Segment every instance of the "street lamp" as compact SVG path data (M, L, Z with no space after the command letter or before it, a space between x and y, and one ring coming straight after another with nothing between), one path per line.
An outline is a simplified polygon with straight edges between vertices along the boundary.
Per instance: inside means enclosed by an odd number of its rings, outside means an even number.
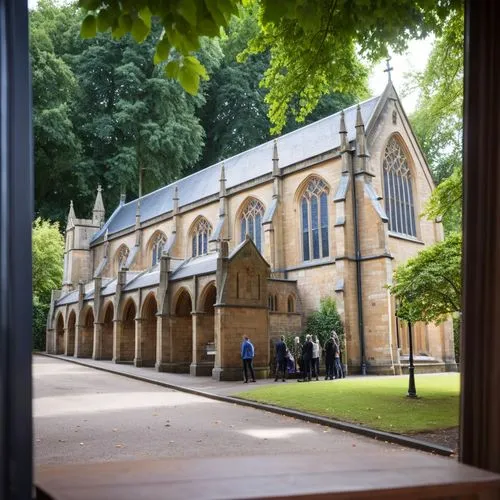
M412 328L412 323L408 320L409 344L409 380L408 397L415 398L417 397L416 389L415 384L414 370L413 355L413 351Z

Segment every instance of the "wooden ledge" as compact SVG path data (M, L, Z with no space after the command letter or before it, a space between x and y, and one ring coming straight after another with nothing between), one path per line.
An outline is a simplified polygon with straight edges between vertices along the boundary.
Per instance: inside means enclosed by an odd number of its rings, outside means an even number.
M144 500L164 498L175 499L239 499L262 498L282 499L286 498L303 499L377 499L467 498L500 499L500 475L462 465L453 460L412 452L402 455L400 451L384 450L378 453L352 454L336 457L333 449L331 455L271 456L177 459L149 461L133 461L75 465L38 467L35 474L37 486L47 495L46 499L63 500L107 500L111 499L132 500L139 499Z

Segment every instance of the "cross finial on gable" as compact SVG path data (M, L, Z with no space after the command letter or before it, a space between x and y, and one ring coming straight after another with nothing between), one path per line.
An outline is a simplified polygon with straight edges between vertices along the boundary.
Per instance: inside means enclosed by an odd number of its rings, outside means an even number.
M386 69L383 71L386 72L388 75L388 82L391 82L391 72L394 68L390 65L391 57L389 56L386 60Z

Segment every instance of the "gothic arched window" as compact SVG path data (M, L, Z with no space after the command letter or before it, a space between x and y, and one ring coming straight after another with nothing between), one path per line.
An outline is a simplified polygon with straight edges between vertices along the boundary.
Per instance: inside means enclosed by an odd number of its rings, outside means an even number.
M162 252L167 240L165 234L160 232L155 235L151 246L152 252L152 266L155 266L160 260Z
M125 265L127 261L129 254L129 248L125 245L121 245L118 250L117 252L117 256L116 258L118 271L122 269Z
M304 261L329 257L328 213L328 188L325 182L319 178L313 178L309 182L301 200L302 243Z
M208 252L208 241L210 236L212 232L212 227L210 223L203 217L201 217L196 224L193 230L192 237L192 257L195 257L207 254Z
M278 305L277 296L275 295L269 295L268 298L268 309L271 311L276 312L278 309Z
M385 204L389 222L389 231L410 236L416 236L416 226L415 222L411 172L407 158L399 142L393 136L387 144L384 155L383 166L384 184Z
M295 312L295 302L294 297L290 295L287 300L288 312L291 313Z
M262 220L264 213L264 207L261 202L255 199L249 200L241 214L240 218L241 230L241 235L240 240L243 241L248 233L249 234L259 251L262 251Z

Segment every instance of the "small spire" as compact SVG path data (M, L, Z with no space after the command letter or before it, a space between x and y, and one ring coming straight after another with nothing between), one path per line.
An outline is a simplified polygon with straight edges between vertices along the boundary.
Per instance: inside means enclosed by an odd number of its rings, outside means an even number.
M219 196L221 197L225 197L226 195L226 186L225 167L224 162L222 162L220 174L220 189Z
M360 105L358 103L357 107L356 116L356 123L355 128L362 127L364 128L364 125L362 117Z
M126 194L125 192L121 192L120 197L120 205L121 205L125 204L126 200Z
M277 139L274 139L273 148L273 155L272 159L273 165L273 177L279 176L280 175L279 162Z
M177 184L174 188L173 197L173 210L174 214L177 214L178 212L178 206L179 198L178 191L178 187Z
M361 110L359 104L357 108L356 125L356 152L358 157L368 157L369 155L366 142L365 128L362 117Z
M99 184L97 189L97 193L95 202L93 210L93 224L97 224L101 227L104 222L105 216L105 210L102 197L102 188L100 184Z
M348 150L347 131L345 123L345 115L343 110L341 111L340 122L339 130L340 138L340 147L341 145L340 151L343 152Z
M76 218L76 217L73 204L73 200L70 200L70 206L68 216L68 222L71 220L75 220Z

